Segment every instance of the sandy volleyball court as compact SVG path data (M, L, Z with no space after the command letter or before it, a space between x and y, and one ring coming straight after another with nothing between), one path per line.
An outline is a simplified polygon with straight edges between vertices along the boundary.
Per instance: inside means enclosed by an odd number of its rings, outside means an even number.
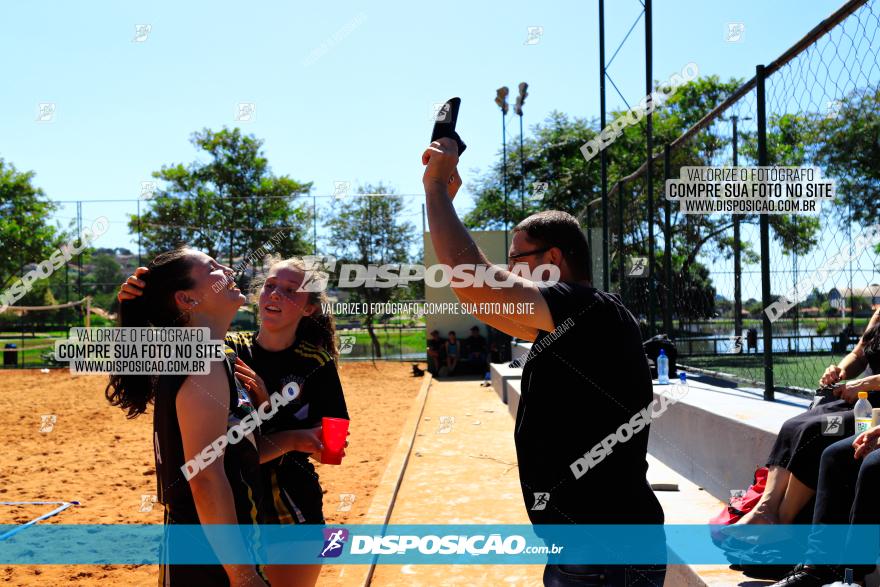
M128 421L121 409L109 407L103 395L106 376L72 376L65 370L54 370L46 375L37 370L0 370L0 433L4 449L0 459L0 501L77 501L81 503L42 523L93 524L162 523L162 507L141 506L145 496L154 496L156 483L151 437L152 416L148 414ZM379 362L374 366L370 363L342 363L341 375L352 420L350 444L343 466L318 466L324 488L324 514L330 523L357 523L367 510L391 449L396 444L411 403L423 379L412 377L409 363ZM71 584L85 586L155 586L158 578L157 566L3 566L0 570L0 585L47 586ZM0 524L22 523L51 510L56 506L0 506ZM338 568L324 568L320 585L333 585ZM348 512L342 502L341 494L355 495ZM41 432L41 425L52 430Z

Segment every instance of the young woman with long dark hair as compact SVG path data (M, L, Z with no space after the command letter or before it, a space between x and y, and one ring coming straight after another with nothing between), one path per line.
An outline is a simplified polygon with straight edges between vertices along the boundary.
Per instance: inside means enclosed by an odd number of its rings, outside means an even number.
M266 278L256 281L251 290L258 304L260 325L258 332L229 333L225 342L237 355L236 375L245 385L256 403L263 403L274 391L292 392L297 395L269 421L261 424L261 431L268 443L278 434L298 433L312 440L315 450L293 450L279 455L261 466L264 495L261 509L266 517L264 523L323 524L323 494L318 475L308 457L320 462L320 425L323 417L349 418L336 363L335 325L332 315L323 313L323 305L328 299L323 291L300 291L311 270L301 258L271 260ZM304 587L316 584L321 565L270 565L265 569L273 585ZM137 278L145 274L145 269L139 268L123 287L119 297L123 299L140 295L144 283Z
M165 505L165 525L197 524L253 525L260 522L258 508L262 494L258 447L252 434L229 446L214 461L187 481L181 468L254 409L252 403L237 392L232 366L226 361L215 361L206 375L112 375L105 392L110 403L125 410L130 419L144 413L150 403L154 403L153 435L158 483L158 500ZM119 326L124 327L209 327L212 341L223 338L237 310L246 299L233 283L216 293L212 288L218 281L225 281L232 271L208 256L192 249L181 248L156 256L143 276L144 295L122 301L119 310ZM236 564L210 565L169 565L166 560L160 568L159 586L266 586L257 566ZM241 551L252 547L243 540L237 544L224 540L226 550ZM167 553L179 546L169 532L164 546Z

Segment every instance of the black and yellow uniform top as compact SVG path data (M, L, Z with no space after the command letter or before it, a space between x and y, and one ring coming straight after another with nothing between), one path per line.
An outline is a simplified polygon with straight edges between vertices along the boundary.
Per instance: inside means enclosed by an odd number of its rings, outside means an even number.
M253 331L227 334L226 342L263 380L270 395L283 390L286 397L293 397L292 401L279 409L272 419L261 424L261 429L264 439L273 432L313 428L320 425L323 417L349 418L336 363L331 355L319 347L307 341L298 339L289 347L280 351L269 351L260 346ZM267 517L264 523L298 523L319 524L324 523L322 508L322 492L317 474L306 453L291 452L262 466L265 491L263 512Z
M188 375L168 375L158 377L153 423L153 435L158 488L158 501L165 505L165 524L200 524L189 482L184 475L182 469L186 462L177 414L176 397ZM248 436L236 443L227 445L223 454L223 465L231 489L238 525L255 525L263 522L258 508L263 496L258 449ZM229 585L227 576L221 565L161 565L160 570L159 585ZM227 430L238 423L254 409L246 391L236 383L229 359L223 362L229 383L229 409L227 421ZM175 547L167 539L163 547L167 551ZM251 543L252 547L259 548L259 543Z

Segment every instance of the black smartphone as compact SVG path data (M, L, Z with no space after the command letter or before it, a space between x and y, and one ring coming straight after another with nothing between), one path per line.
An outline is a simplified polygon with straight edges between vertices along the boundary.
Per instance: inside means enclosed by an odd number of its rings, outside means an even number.
M432 142L440 138L451 138L457 142L459 158L467 147L458 134L455 129L461 101L457 96L447 101L442 106L435 114L435 122L431 138Z

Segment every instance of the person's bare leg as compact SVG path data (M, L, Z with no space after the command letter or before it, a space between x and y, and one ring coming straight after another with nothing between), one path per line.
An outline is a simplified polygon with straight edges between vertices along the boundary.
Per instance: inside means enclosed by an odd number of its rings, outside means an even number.
M787 491L791 474L787 469L779 466L770 466L765 489L760 500L751 511L744 515L736 524L774 524L779 523L779 509Z
M790 475L787 489L783 498L778 508L778 514L779 522L783 524L791 524L798 514L813 497L815 495L815 491L804 484L798 479L794 475Z
M313 587L317 582L319 574L321 570L321 565L269 565L265 569L272 587Z

